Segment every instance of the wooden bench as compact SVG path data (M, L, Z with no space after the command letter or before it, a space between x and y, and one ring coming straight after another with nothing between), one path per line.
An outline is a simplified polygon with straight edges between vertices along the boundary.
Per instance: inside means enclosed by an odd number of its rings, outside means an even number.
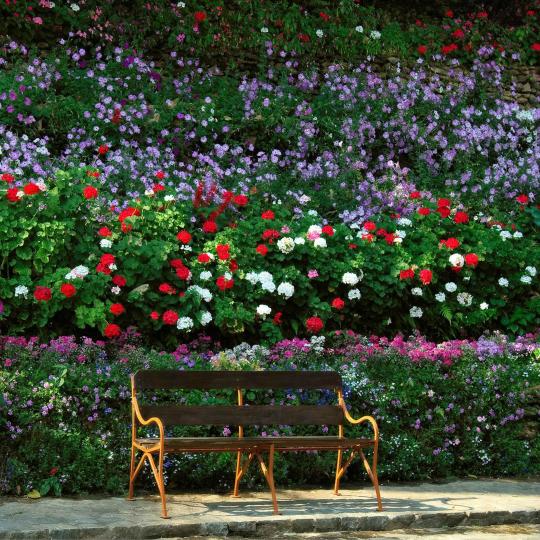
M274 514L279 513L273 476L274 452L321 450L338 451L334 488L334 493L338 495L340 480L355 456L359 455L375 489L379 512L382 507L377 475L378 427L374 418L368 415L354 420L348 412L343 397L341 376L336 372L294 371L207 371L142 370L131 376L132 396L132 437L131 460L128 500L133 500L134 482L146 460L150 463L161 497L163 518L168 518L163 472L165 453L236 452L237 456L233 496L238 497L239 483L253 459L257 459L271 492ZM138 392L146 390L158 391L167 389L206 390L233 389L237 395L237 404L230 405L140 404L137 396ZM248 405L244 403L244 392L257 390L330 390L336 393L336 405ZM244 426L269 426L318 425L338 426L337 435L261 437L244 436ZM166 428L180 425L238 426L238 437L166 437ZM345 420L352 424L370 423L373 431L373 438L345 438L343 425ZM138 437L139 426L156 426L160 437L144 438ZM373 448L372 464L369 464L364 453L365 448ZM143 452L139 463L135 466L136 451ZM268 454L268 463L263 458L263 454ZM350 452L345 460L345 452Z

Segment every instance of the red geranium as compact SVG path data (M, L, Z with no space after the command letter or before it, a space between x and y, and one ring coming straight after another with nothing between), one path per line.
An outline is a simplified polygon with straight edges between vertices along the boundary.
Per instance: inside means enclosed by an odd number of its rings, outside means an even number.
M198 262L203 263L209 263L211 260L211 258L209 254L207 253L202 253L198 255Z
M234 284L234 280L225 278L225 276L219 276L216 281L216 284L221 291L232 288Z
M261 218L267 220L273 220L275 217L274 211L268 210L266 211L265 211L261 214Z
M307 34L303 33L299 33L298 36L299 40L305 43L309 42L310 41L310 37Z
M411 268L408 269L400 271L399 278L400 276L400 280L411 279L414 277L414 270Z
M414 191L410 193L409 196L410 199L420 199L421 197L421 193L418 191Z
M540 43L537 42L531 45L531 50L535 51L536 52L540 52Z
M311 317L306 320L306 327L308 331L312 333L316 333L320 332L323 328L324 325L322 320L318 317Z
M446 240L442 239L439 243L444 245L448 248L452 250L456 249L458 248L460 244L459 240L453 237L451 237Z
M482 12L478 12L476 16L478 17L476 18L488 18L488 13L485 11L480 11Z
M330 16L324 12L320 12L319 15L322 20L323 18L323 21L328 22L330 20Z
M171 295L176 293L176 289L169 284L167 283L163 283L158 286L159 291L165 294L171 294Z
M103 237L108 237L112 236L112 231L107 227L103 227L98 230L98 235L99 235Z
M464 31L461 29L459 28L455 30L452 33L452 37L456 38L457 39L462 39L465 35Z
M76 294L76 289L72 284L68 283L63 283L60 288L60 292L67 298L69 298Z
M194 18L196 23L199 24L205 21L207 17L206 13L203 11L196 11L194 14Z
M178 268L184 266L184 264L182 260L180 259L172 259L170 262L170 266L174 268Z
M450 207L451 202L449 199L445 198L439 198L437 202L437 206L440 207Z
M335 298L334 298L331 304L334 309L339 310L343 309L345 305L345 303L341 298L337 297Z
M428 269L424 269L419 272L420 281L421 280L423 284L423 285L427 285L431 283L432 279L432 271Z
M261 244L257 246L256 251L258 253L263 256L266 256L268 252L268 249L266 245L262 244Z
M446 17L453 18L454 14L452 10L448 9L445 14Z
M232 272L236 272L234 271L238 270L239 266L236 260L232 259L234 260L231 260L229 266L229 270Z
M157 171L155 175L157 179L161 180L164 179L165 175L166 174L162 171L160 170L158 171Z
M215 221L211 221L209 220L205 222L204 223L202 227L203 232L208 233L216 233L218 229L216 224Z
M115 324L110 323L108 324L107 324L104 330L104 335L108 338L112 338L120 336L121 332L121 328L119 326Z
M216 252L220 260L228 260L230 257L229 249L229 245L227 244L218 244L216 247Z
M479 259L477 255L473 253L469 254L466 254L464 257L466 265L474 267L476 267L479 261Z
M326 225L322 227L322 233L327 235L328 236L333 236L334 234L334 230L330 225Z
M430 214L430 209L425 207L421 207L423 208L418 209L418 214L424 216L426 216Z
M461 224L468 223L469 219L468 215L466 212L460 211L455 214L454 218L454 222L457 224Z
M156 183L157 184L153 184L152 189L155 192L160 192L165 190L165 188L162 184Z
M182 244L188 244L191 242L192 236L188 231L184 230L183 230L179 232L178 231L177 238Z
M273 323L276 325L280 325L282 321L281 320L282 316L282 312L278 312L274 315L273 319Z
M83 190L83 195L85 199L93 199L97 197L98 195L98 190L93 186L86 186Z
M120 315L125 312L125 310L124 306L120 303L115 303L111 305L109 310L112 314L116 316Z
M100 145L98 149L98 151L100 155L104 155L109 151L109 147L106 145Z
M454 51L458 49L458 48L457 44L453 43L451 44L442 46L441 50L443 54L447 55Z
M247 205L249 200L247 196L241 194L239 195L234 196L233 201L237 206L243 207Z
M125 277L121 275L115 275L112 280L115 285L119 287L122 287L126 285L127 281Z
M155 311L152 311L150 314L150 318L154 320L158 320L160 316L159 312Z
M179 279L183 280L187 280L190 278L191 274L189 268L185 266L181 266L176 268L176 274Z
M427 51L427 46L425 45L419 45L417 49L418 53L422 55L425 55Z
M27 184L26 184L23 189L24 193L27 195L34 195L40 192L39 186L32 182Z
M368 221L364 223L363 227L366 231L370 232L375 231L377 227L375 223L372 221Z
M118 219L121 223L123 223L125 219L135 216L140 216L141 214L140 210L136 208L130 207L128 207L120 212Z
M8 183L12 183L15 179L15 178L12 174L8 173L3 173L0 177L1 180L4 181Z
M520 195L516 197L516 201L524 205L528 203L529 202L529 198L527 195L523 194Z
M442 218L447 218L450 214L450 208L446 207L447 206L442 206L437 208L437 211Z
M162 320L164 324L171 325L175 325L178 320L179 316L178 315L175 311L171 310L167 310L163 313L162 318Z
M34 291L34 298L38 301L48 301L52 298L51 290L50 288L43 286L36 286L35 290Z
M9 188L6 193L6 198L11 202L17 202L19 199L19 194L18 196L19 189L15 187L16 188Z
M279 238L280 234L279 231L272 229L268 229L263 232L262 237L263 240L268 240L271 244L275 239Z

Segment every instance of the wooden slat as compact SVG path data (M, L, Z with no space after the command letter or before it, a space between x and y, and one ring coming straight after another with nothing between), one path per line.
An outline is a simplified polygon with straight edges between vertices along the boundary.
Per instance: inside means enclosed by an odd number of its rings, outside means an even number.
M191 371L169 370L142 370L135 374L136 389L170 389L174 388L191 389L226 389L230 388L255 389L332 389L341 388L341 377L338 373L331 371Z
M194 437L165 438L165 449L171 451L191 451L195 450L202 451L222 451L247 450L256 448L263 449L268 448L273 444L276 450L287 450L291 451L313 449L332 449L374 446L374 440L365 438L353 438L349 439L332 436L288 436L283 437ZM140 445L148 448L159 444L159 438L140 438L135 441Z
M194 406L172 405L142 405L140 409L144 418L156 417L161 418L165 425L302 425L337 425L343 423L343 412L340 407L327 405L317 406L312 405L276 406L263 405L251 406Z

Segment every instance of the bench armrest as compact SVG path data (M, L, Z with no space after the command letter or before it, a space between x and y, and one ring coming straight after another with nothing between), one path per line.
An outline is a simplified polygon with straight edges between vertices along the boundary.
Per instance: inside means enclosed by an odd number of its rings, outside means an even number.
M157 417L153 417L146 419L142 416L137 399L133 376L132 378L132 427L133 441L136 437L137 425L137 421L141 426L146 426L152 424L156 424L158 428L159 432L159 437L162 445L164 441L164 427L163 423L161 419Z
M339 405L342 409L344 413L345 418L350 424L357 425L366 422L370 423L374 433L374 440L378 442L379 436L379 432L378 425L376 421L372 416L366 415L359 418L353 418L347 409L345 402L341 394L339 396Z

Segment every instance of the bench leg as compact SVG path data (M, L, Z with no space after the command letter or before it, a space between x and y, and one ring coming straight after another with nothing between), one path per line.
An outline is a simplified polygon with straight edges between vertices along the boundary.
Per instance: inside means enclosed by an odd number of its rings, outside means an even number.
M163 470L163 454L164 453L160 452L159 457L159 471L157 468L153 458L151 454L148 454L148 458L158 487L161 499L162 507L162 513L161 517L164 519L168 519L171 517L167 515L166 500L166 496L164 483Z
M337 455L336 472L334 490L334 495L339 495L339 488L341 475L339 474L341 469L342 457L343 452L340 448Z
M371 468L362 450L360 452L363 462L365 468L373 484L377 499L378 512L383 510L377 474L377 462L378 448L375 444L373 451L373 457L372 466Z
M336 472L335 487L334 494L336 495L340 494L338 492L340 480L353 460L356 455L356 451L352 450L350 455L345 463L346 464L341 465L342 457L342 450L338 450L341 454L340 457L338 453L338 467L336 468Z
M254 454L252 453L249 454L247 459L242 464L242 452L238 450L237 456L237 460L235 480L233 493L232 497L239 497L239 485L240 481L243 476L247 471L252 460L253 460Z
M130 472L129 492L127 500L131 501L135 500L133 496L134 484L135 480L137 477L149 454L144 453L134 471L133 470L134 461L135 455L135 449L133 446L132 451L132 464Z
M272 498L274 514L279 514L279 512L276 493L273 475L274 457L274 445L272 444L269 451L269 462L267 467L262 458L258 453L257 456L260 464L261 470L266 479L270 489Z

